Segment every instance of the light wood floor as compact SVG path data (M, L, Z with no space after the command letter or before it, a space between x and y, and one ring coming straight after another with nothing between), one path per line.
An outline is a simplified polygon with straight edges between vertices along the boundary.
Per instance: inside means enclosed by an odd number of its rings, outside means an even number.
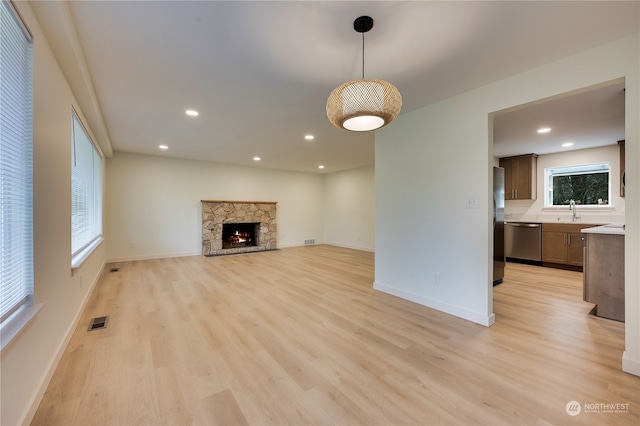
M225 257L192 257L119 263L120 272L105 272L93 294L33 420L33 425L244 425L299 425L322 424L355 425L445 425L462 424L541 425L553 424L640 425L640 378L621 372L624 324L588 315L592 305L582 302L581 273L513 264L507 266L505 282L494 289L496 324L487 328L372 290L374 262L372 253L320 245ZM582 413L574 417L568 415L565 406L570 401L601 404L612 403L629 404L627 413ZM86 332L90 317L110 315L107 329Z

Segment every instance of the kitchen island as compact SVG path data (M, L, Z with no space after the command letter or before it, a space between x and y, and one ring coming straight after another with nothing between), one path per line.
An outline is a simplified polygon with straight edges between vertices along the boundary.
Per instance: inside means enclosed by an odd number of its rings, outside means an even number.
M625 230L622 224L612 224L583 229L584 241L583 299L596 305L595 314L598 316L624 322L625 313L624 274L624 238Z

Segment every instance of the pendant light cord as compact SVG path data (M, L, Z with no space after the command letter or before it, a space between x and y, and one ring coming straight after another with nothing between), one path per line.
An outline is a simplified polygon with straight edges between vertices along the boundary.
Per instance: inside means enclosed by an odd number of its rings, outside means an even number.
M362 78L364 81L364 58L365 48L364 35L364 31L362 34Z

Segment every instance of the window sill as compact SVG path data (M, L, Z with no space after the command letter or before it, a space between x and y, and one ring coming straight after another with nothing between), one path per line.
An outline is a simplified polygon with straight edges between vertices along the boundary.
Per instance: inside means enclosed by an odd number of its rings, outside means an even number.
M103 241L103 237L100 237L97 239L83 250L79 252L79 253L72 257L71 267L73 274L91 254Z
M0 352L3 352L19 335L33 320L44 304L38 304L26 307L25 307L17 311L13 316L9 317L1 327L0 325Z
M615 211L615 207L611 205L577 205L575 210L579 212L584 211L595 211L602 212L611 211ZM568 205L565 206L547 206L543 207L542 211L550 211L556 212L561 211L565 211L571 213Z

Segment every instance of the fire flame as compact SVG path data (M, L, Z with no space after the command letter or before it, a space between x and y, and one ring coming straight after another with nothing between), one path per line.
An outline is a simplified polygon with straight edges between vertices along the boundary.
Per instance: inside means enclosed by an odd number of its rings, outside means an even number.
M246 233L240 233L240 232L236 230L234 235L231 237L229 239L231 243L236 244L247 242L249 238L248 239L249 235Z

